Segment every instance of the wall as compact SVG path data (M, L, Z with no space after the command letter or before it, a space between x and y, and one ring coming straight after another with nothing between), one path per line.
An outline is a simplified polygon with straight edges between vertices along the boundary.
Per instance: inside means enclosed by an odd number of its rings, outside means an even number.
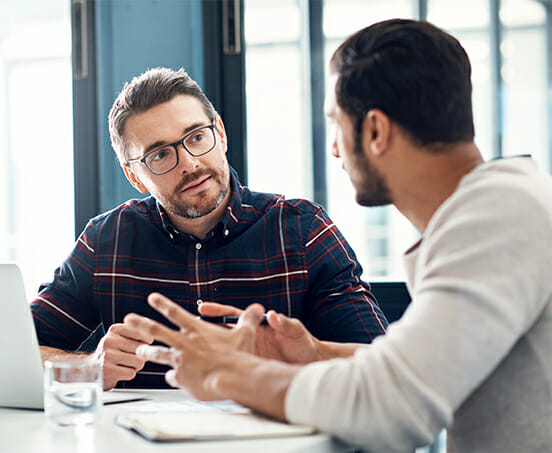
M176 69L183 67L202 86L204 77L203 60L201 0L173 1L149 0L101 0L96 2L96 36L98 95L98 123L100 203L100 211L109 210L130 198L141 196L126 180L110 144L107 119L112 103L126 81L152 67L164 66Z

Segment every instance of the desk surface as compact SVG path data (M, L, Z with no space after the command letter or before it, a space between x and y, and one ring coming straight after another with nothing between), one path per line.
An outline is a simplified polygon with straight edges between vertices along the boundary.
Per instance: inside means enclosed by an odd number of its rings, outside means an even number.
M299 452L346 452L352 449L324 434L283 438L246 440L156 443L148 441L136 434L114 424L115 415L154 408L159 404L178 409L179 402L183 404L191 399L185 393L177 390L154 390L142 392L151 400L104 405L100 422L96 424L79 427L60 427L48 420L42 411L36 411L0 408L0 451L4 453L26 453L30 452L51 453L92 453L129 452L133 453L152 452L260 452L266 453Z

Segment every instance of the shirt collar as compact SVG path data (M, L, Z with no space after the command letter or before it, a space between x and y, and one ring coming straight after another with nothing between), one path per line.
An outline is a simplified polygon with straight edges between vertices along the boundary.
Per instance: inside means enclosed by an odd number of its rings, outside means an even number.
M169 235L172 239L179 234L178 230L172 225L169 218L164 209L160 204L156 198L156 210L161 220L162 225L164 229Z
M230 229L239 223L239 219L241 215L243 198L244 189L240 182L236 171L230 166L230 189L232 193L225 213L221 219L221 222L225 227Z

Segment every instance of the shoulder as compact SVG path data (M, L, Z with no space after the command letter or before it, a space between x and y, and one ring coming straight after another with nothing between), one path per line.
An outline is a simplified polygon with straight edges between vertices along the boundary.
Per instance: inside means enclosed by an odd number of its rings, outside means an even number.
M156 203L153 197L150 196L143 199L131 199L110 210L100 214L90 220L93 223L99 223L109 221L122 215L149 215L151 211L156 211Z
M552 225L552 177L538 170L534 162L527 158L512 158L492 161L482 165L463 178L457 189L451 196L438 210L435 215L435 219L452 217L475 220L479 219L481 223L491 222L500 225L524 225L530 220L538 220L540 225L548 230Z
M327 216L323 207L314 202L306 199L298 198L288 199L282 194L258 192L252 191L246 187L243 187L242 204L247 207L252 207L261 213L267 214L273 211L282 211L284 215L290 215L313 216L320 212Z
M102 229L108 226L114 226L132 218L134 222L138 219L150 220L155 216L157 211L156 202L152 196L142 199L131 199L114 208L99 215L91 219L88 224L86 230L97 230Z
M475 301L482 306L489 304L508 315L512 325L518 325L522 321L525 328L533 318L524 314L536 314L549 299L552 289L549 276L552 263L552 178L536 169L530 160L508 160L487 163L463 178L457 189L439 208L427 226L416 261L416 293L420 294L423 290L446 291L450 294L463 294L466 300ZM521 316L519 309L526 312Z
M487 261L491 260L504 259L505 252L510 254L508 261L518 258L521 250L524 255L532 255L536 261L538 256L545 260L549 260L552 241L552 179L549 175L539 172L530 159L507 159L503 161L490 162L473 171L462 179L457 189L437 210L430 221L424 233L425 249L431 249L436 256L461 256L469 250L487 255Z

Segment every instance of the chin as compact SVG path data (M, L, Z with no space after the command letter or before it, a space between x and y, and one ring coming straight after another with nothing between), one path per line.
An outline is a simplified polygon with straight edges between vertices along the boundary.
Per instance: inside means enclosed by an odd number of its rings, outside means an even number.
M362 201L357 201L358 204L365 207L376 207L387 206L392 204L392 202L383 200L370 200L368 201L364 200Z
M195 205L192 205L184 203L174 203L172 212L177 215L184 218L195 219L208 215L219 207L224 200L228 190L222 191L215 197L211 197L203 196L201 202Z
M383 196L374 196L368 197L357 194L356 201L359 205L367 207L371 207L386 206L392 204L392 202L389 197Z

